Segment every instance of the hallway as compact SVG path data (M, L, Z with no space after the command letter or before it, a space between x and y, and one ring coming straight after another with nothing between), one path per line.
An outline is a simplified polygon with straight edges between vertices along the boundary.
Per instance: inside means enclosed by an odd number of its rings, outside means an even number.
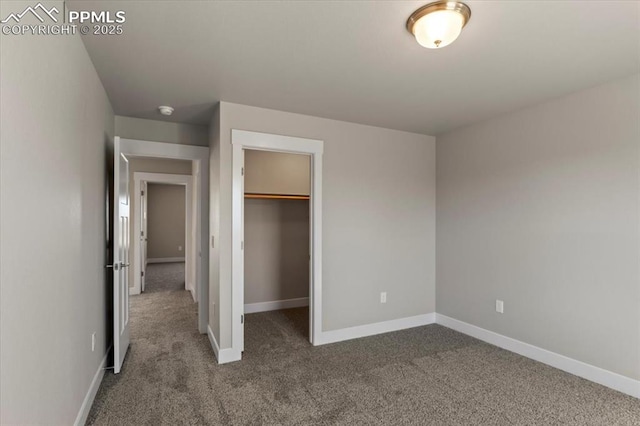
M172 406L180 406L187 414L190 410L199 411L198 407L191 407L191 402L199 400L191 394L209 391L207 383L195 380L198 386L187 389L186 382L201 373L202 368L216 364L207 336L199 333L197 329L197 306L189 292L184 289L184 263L148 264L145 293L130 297L131 343L121 373L115 376L110 370L106 372L86 424L130 424L136 419L147 424L161 424L168 419L162 408L167 406L167 401L172 400Z

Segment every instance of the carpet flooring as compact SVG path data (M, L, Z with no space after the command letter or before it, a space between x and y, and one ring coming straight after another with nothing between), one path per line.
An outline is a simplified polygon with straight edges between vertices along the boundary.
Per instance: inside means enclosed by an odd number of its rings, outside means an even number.
M170 291L179 291L185 289L185 262L173 262L171 263L160 263L148 264L145 272L146 276L145 285L145 293L152 293Z
M197 308L189 294L176 282L162 291L153 291L131 298L131 346L120 375L106 374L89 416L88 424L103 425L478 425L640 425L640 402L636 399L482 342L438 325L433 325L318 347L311 346L307 341L308 309L302 308L247 315L245 325L245 351L241 362L217 366L207 337L196 331Z

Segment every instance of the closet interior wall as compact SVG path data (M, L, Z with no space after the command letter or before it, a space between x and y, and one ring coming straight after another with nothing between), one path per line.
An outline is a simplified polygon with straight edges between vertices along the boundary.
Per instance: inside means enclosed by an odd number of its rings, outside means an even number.
M310 189L310 156L250 150L245 150L245 159L244 241L245 245L245 309L247 313L307 305L309 294L309 255L310 233L309 197Z

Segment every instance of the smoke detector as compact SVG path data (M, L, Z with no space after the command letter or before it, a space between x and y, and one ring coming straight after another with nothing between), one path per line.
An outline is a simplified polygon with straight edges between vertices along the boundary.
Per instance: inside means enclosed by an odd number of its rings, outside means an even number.
M159 106L158 108L159 112L163 115L168 116L172 115L174 108L173 108L169 106Z

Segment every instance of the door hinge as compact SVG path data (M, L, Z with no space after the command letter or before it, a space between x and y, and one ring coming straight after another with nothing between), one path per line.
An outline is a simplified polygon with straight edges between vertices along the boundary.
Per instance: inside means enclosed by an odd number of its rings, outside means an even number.
M241 241L241 250L245 249L244 248L244 241Z
M241 315L241 324L245 323L244 322L244 315Z
M141 277L144 277L144 271L141 271Z
M144 196L144 191L145 190L141 191L141 196Z
M244 176L244 167L242 167L241 170L241 175Z

